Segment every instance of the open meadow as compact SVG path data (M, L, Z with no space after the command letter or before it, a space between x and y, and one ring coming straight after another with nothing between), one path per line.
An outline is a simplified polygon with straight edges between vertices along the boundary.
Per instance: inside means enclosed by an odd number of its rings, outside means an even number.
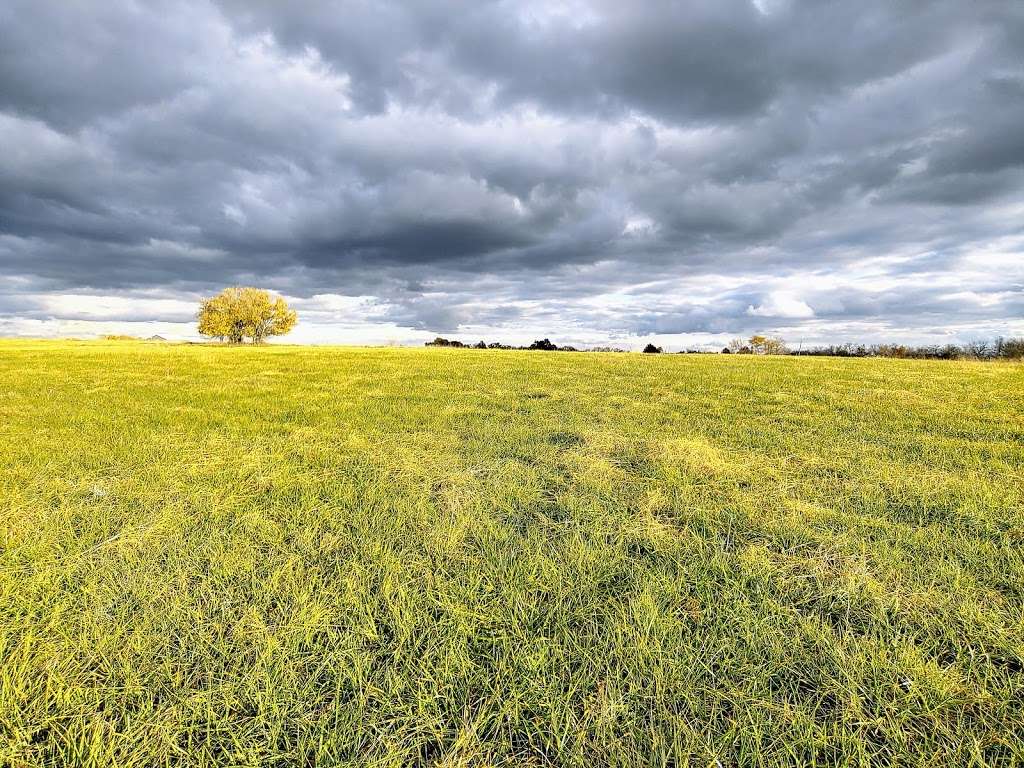
M460 350L194 346L152 343L0 341L0 766L473 766L1007 765L1024 763L1024 368L1021 364L707 355L572 354Z

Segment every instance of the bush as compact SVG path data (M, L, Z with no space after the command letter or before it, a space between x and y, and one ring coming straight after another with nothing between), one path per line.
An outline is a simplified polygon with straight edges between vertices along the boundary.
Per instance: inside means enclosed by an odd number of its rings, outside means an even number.
M650 354L658 354L663 352L663 349L649 342L643 349L643 353Z

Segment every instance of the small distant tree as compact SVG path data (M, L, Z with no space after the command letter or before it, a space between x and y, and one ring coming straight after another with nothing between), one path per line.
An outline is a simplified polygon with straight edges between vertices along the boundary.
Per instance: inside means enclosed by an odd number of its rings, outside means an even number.
M545 339L535 341L526 349L533 350L552 351L556 351L560 348L549 340L550 339L545 338Z
M662 348L654 345L653 343L648 343L643 350L643 353L650 354L659 354L663 352Z
M464 348L468 346L459 340L452 340L442 337L436 337L433 341L427 342L426 341L425 346L432 347L441 347Z
M999 337L995 343L995 356L1010 359L1020 359L1024 358L1024 337L1018 338L1008 338Z
M963 348L963 356L972 359L986 359L994 355L994 348L986 341L977 340L965 344Z
M765 355L779 355L787 352L784 342L781 338L769 337L762 335L754 335L749 338L748 344L753 353Z
M297 315L281 297L273 297L268 291L251 287L229 287L219 294L202 302L198 316L200 334L241 345L248 337L255 344L260 344L269 336L287 334L297 323Z

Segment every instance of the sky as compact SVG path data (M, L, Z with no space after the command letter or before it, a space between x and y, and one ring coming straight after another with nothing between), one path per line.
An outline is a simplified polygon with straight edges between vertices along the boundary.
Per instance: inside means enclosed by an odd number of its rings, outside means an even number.
M0 14L0 335L39 337L120 333L197 339L195 316L199 300L233 284L262 286L286 296L300 316L289 342L416 345L435 336L523 344L546 336L561 344L710 349L757 332L781 335L791 346L851 342L946 343L1024 334L1024 3L1011 0L591 0L469 0L274 2L270 0L3 0Z

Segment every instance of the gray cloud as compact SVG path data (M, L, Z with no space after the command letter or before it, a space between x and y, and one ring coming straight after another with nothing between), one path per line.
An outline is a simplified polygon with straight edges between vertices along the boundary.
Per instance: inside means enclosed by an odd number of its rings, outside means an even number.
M1024 10L998 0L893 3L729 0L624 4L605 0L379 3L325 2L298 7L266 1L54 3L13 0L0 9L0 143L0 269L9 282L0 309L5 318L189 321L180 306L229 282L263 283L300 300L327 294L370 298L365 320L425 332L530 327L597 338L603 334L730 334L771 327L841 334L857 322L902 339L932 330L939 320L961 334L1020 329L1024 187ZM139 301L98 311L58 297L135 296Z

